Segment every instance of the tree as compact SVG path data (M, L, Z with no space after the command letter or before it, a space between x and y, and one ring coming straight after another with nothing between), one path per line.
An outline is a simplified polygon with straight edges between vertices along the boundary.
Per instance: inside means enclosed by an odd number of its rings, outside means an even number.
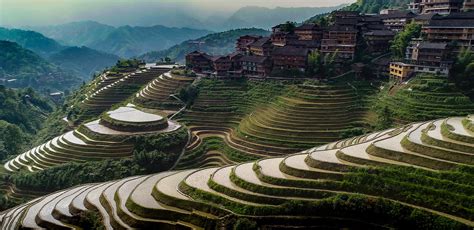
M9 155L13 155L18 154L25 141L25 136L21 129L17 127L17 126L4 121L0 121L0 148L1 156L0 156L2 159L8 156Z
M287 21L286 23L282 24L280 29L282 30L280 31L286 32L293 33L296 27L296 23L294 22Z
M467 48L463 48L458 55L454 64L450 75L456 82L457 86L469 93L474 93L472 90L474 86L474 52Z
M192 85L190 85L188 86L180 89L178 95L179 98L185 102L186 102L187 105L192 105L194 101L197 97L199 94L199 90L196 86Z
M168 168L171 163L171 159L168 154L158 151L154 150L156 151L146 152L147 151L134 152L134 159L137 163L140 166L150 173L161 171L162 171Z
M474 54L471 50L467 48L463 48L457 57L456 61L453 67L453 75L459 80L469 80L469 78L474 78L474 73L473 75L474 67Z
M334 67L335 62L338 54L339 52L339 50L336 50L335 52L328 54L325 55L324 58L325 76L329 76L333 75L335 70Z
M403 31L399 32L395 37L391 44L390 48L394 57L398 59L400 59L404 57L406 49L413 38L420 37L421 33L421 27L420 25L415 23L416 22L410 22L412 23L406 25Z
M314 51L316 52L311 52L308 57L308 64L307 75L311 77L320 72L322 68L322 64L321 53L318 51Z
M308 76L321 75L326 76L330 76L334 74L334 66L338 51L328 54L323 55L320 51L314 51L309 54L308 59L308 66L309 66L306 73Z

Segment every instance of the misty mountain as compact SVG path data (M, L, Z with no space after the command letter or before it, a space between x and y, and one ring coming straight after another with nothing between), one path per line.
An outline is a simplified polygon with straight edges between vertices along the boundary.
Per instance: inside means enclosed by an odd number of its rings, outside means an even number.
M76 22L53 26L39 27L30 27L33 29L49 37L57 40L64 44L74 46L85 46L105 52L127 58L145 53L154 50L161 50L166 49L183 41L200 37L211 33L210 31L185 28L180 28L161 26L160 25L147 27L143 26L128 26L114 27L96 22L90 21L84 21L82 22Z
M90 45L93 48L127 58L145 53L154 50L163 50L186 40L193 39L209 34L211 31L185 28L172 28L163 26L141 27L123 26L115 29L104 39Z
M38 89L61 90L65 90L78 85L81 81L80 79L69 72L62 69L48 61L32 51L24 48L15 42L5 41L0 41L0 78L7 79L16 79L15 81L9 82L6 84L11 87L30 87Z
M262 29L251 28L249 29L239 29L216 33L210 34L200 38L196 39L195 41L204 42L199 47L195 44L191 43L188 41L183 42L168 49L160 51L155 51L147 53L138 57L141 59L143 59L148 62L154 62L163 58L168 57L179 62L183 63L186 54L199 49L210 54L214 55L218 55L227 54L233 52L235 48L236 39L241 36L246 35L252 35L265 36L270 34L270 32Z
M63 49L64 47L54 40L46 37L38 32L16 29L9 29L0 27L0 40L10 41L18 43L21 46L27 49L29 49L40 55L44 57L59 51Z
M50 61L64 69L67 69L73 71L83 79L90 79L95 72L102 71L104 68L112 66L121 58L115 55L102 52L83 46L81 47L69 47L61 51L50 56L49 59Z
M61 43L65 45L72 46L90 46L98 41L103 40L115 29L115 27L103 24L93 21L82 21L80 22L73 22L60 25L49 26L27 27L27 28L38 32Z
M268 8L264 7L256 7L254 6L244 7L235 12L232 16L223 23L222 27L230 29L239 28L247 28L252 27L268 29L278 24L288 21L301 22L307 19L316 15L327 13L341 8L347 5L338 5L340 6L328 7L305 7L291 8L277 7L273 9Z
M76 47L62 46L56 41L37 32L17 29L6 29L0 27L0 39L17 43L22 48L30 50L39 56L47 62L52 62L56 65L69 72L74 72L74 75L81 77L81 79L86 80L90 79L92 73L114 64L119 58L118 56L91 49L86 47ZM24 52L19 49L15 49L20 52ZM13 53L12 49L9 53Z

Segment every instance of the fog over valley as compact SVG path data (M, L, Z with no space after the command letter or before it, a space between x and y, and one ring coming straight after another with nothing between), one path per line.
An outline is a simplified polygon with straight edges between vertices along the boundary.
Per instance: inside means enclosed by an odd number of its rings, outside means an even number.
M312 1L308 0L286 1L281 0L271 1L261 0L251 1L247 0L239 1L217 0L182 0L178 1L160 0L155 1L145 0L130 1L126 0L102 0L98 1L88 0L44 0L40 1L30 0L0 0L0 26L16 27L23 26L37 26L54 25L77 21L91 20L114 26L130 25L135 26L142 26L163 25L171 27L189 27L214 30L227 29L224 23L243 7L264 7L272 9L277 7L292 8L302 7L306 8L317 7L328 7L352 3L354 0L340 0L330 1L318 0ZM309 13L293 14L294 19L302 20ZM269 14L267 11L262 13Z

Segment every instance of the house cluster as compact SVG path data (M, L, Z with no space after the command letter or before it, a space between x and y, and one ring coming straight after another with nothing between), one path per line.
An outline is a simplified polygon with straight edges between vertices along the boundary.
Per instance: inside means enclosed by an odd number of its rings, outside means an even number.
M415 0L409 4L410 12L405 13L411 16L407 23L413 21L422 26L422 34L420 38L412 39L406 50L404 59L390 62L389 70L389 74L392 79L398 81L402 81L416 73L430 73L448 76L457 55L462 49L469 49L474 50L474 11L474 0Z
M449 69L453 63L453 55L464 47L473 47L472 40L474 36L474 12L463 12L472 9L474 0L416 0L408 5L409 10L386 9L377 14L360 14L355 11L336 11L331 14L327 24L323 25L306 23L298 26L283 24L273 27L271 35L267 37L247 35L237 38L235 52L227 55L212 56L200 51L195 51L186 55L186 66L198 73L219 76L268 76L272 73L284 70L297 70L304 72L309 66L308 60L310 52L319 52L322 56L329 55L335 58L335 64L341 67L336 69L342 70L355 60L356 52L363 52L372 54L384 54L389 52L391 42L397 33L403 30L407 24L414 22L422 26L423 38L411 41L404 60L392 61L388 60L382 65L376 64L372 67L382 69L378 71L397 79L402 80L416 72L426 72L442 74L449 74ZM364 68L358 62L352 65L353 70Z
M247 75L268 76L272 71L289 70L297 70L304 72L308 66L308 55L312 52L318 52L322 55L334 55L336 64L350 63L355 59L356 50L362 46L369 47L370 52L384 53L388 51L390 41L394 37L396 32L385 25L383 19L380 15L362 15L354 11L337 11L332 13L329 25L325 26L307 23L297 26L283 24L273 27L271 35L266 37L246 35L237 39L235 52L229 55L217 56L212 56L203 52L195 51L186 55L186 66L199 73L214 74L218 76L238 76Z
M474 0L414 0L408 4L408 8L413 12L419 14L430 14L434 13L443 14L447 14L459 12L465 12L474 10Z

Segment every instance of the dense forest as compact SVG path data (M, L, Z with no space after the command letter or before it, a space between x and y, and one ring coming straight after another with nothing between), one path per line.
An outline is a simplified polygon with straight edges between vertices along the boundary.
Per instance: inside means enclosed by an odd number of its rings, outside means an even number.
M4 159L12 155L19 154L23 150L29 147L30 141L35 133L42 128L43 124L47 117L54 109L54 105L49 101L35 92L31 88L20 90L8 89L3 86L0 86L0 159Z
M362 13L378 13L383 9L393 8L406 9L407 5L410 1L411 0L357 0L357 2L351 5L344 8L344 10L354 10L358 11Z

